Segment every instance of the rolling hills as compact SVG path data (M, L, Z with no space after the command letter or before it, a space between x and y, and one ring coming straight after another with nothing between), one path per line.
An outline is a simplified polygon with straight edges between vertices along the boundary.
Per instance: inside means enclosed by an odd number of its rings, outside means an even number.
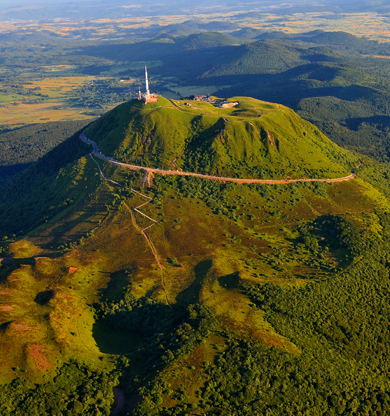
M148 61L156 65L154 71L157 91L163 94L168 90L177 97L179 93L173 85L204 88L221 97L242 96L249 95L261 100L280 103L294 109L304 118L313 123L337 144L384 161L388 160L388 115L389 76L388 63L389 49L386 43L380 43L339 31L329 32L318 30L297 34L288 34L281 32L258 33L244 29L229 32L231 36L220 32L209 32L191 33L190 28L201 31L206 29L193 22L183 25L184 33L179 34L180 25L161 33L150 33L153 38L133 44L121 43L108 46L102 45L84 48L80 53L100 59L125 60L132 62ZM129 70L122 75L138 74L142 72ZM332 111L336 104L340 111ZM213 30L223 30L209 27Z
M2 262L0 268L0 414L34 414L109 414L114 407L114 394L127 400L115 411L133 415L296 414L352 414L358 412L387 412L390 404L387 347L388 340L387 267L389 242L389 203L384 194L364 180L376 165L370 158L354 180L337 183L297 183L280 186L259 184L245 185L188 177L154 175L152 187L141 189L142 170L133 171L90 157L91 148L80 140L78 132L3 186L0 215ZM361 156L342 149L287 107L245 97L233 97L240 104L230 109L222 109L205 102L178 100L173 102L160 97L157 103L143 105L137 101L126 102L92 123L84 132L106 156L147 167L240 177L286 178L346 176L359 162Z

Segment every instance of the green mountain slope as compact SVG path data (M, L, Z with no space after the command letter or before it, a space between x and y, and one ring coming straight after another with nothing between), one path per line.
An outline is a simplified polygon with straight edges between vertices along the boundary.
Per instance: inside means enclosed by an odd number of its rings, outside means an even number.
M371 74L359 68L330 62L317 62L311 64L299 66L283 73L265 77L259 76L239 85L216 92L221 96L228 96L251 91L254 97L271 101L281 102L298 110L299 114L315 124L337 143L366 154L382 158L387 156L388 103L390 88L388 81Z
M282 72L293 67L307 63L302 57L303 51L297 48L287 46L269 42L255 42L243 46L232 51L227 52L214 61L215 67L204 74L204 76L214 76L250 74Z
M214 47L228 46L233 45L237 45L241 43L238 39L228 35L216 32L202 32L204 33L189 35L177 44L187 50L200 49Z
M381 167L368 159L356 178L338 183L293 183L279 185L225 183L201 178L155 174L150 189L139 187L145 172L126 169L87 155L90 150L75 134L7 184L0 207L1 255L5 259L0 266L0 415L40 414L109 415L114 408L114 394L125 399L125 406L117 399L118 411L133 415L276 414L342 414L387 412L390 404L390 375L386 366L388 338L388 254L389 200L364 179ZM240 103L233 109L221 109L204 102L168 101L161 97L158 103L143 105L139 102L125 103L95 121L85 132L107 156L146 166L248 177L255 174L270 177L287 175L347 176L359 156L339 148L310 124L285 107L244 97L233 98Z
M126 103L101 118L86 130L87 137L97 142L102 152L124 162L166 169L181 169L185 171L246 178L284 179L287 175L292 178L307 177L337 177L343 176L350 171L356 159L335 145L318 131L314 126L300 118L292 110L278 105L240 97L230 99L239 103L234 109L221 109L205 102L171 102L161 97L158 103L145 106L136 102Z

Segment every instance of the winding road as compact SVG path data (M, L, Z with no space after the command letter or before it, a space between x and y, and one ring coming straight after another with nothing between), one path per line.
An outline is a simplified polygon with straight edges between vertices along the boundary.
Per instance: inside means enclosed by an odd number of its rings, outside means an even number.
M199 177L205 179L214 180L226 183L227 182L232 182L240 184L252 184L256 183L261 184L278 185L302 182L320 182L331 183L348 181L356 177L356 174L353 170L350 175L341 178L313 179L308 178L276 180L264 179L243 179L208 175L196 173L177 171L179 170L167 170L147 167L123 163L106 156L100 152L96 143L85 136L85 130L80 134L80 139L86 143L92 146L94 155L98 158L114 165L131 170L141 170L147 173L155 173L166 176L168 175L183 176L190 176Z
M84 142L92 146L93 150L90 156L98 167L100 174L104 181L110 182L118 186L128 190L148 200L147 201L132 209L152 222L152 224L140 230L151 250L154 256L161 273L162 286L165 296L167 305L169 305L168 297L165 285L164 270L160 260L156 249L145 231L159 223L141 211L140 208L152 201L152 198L133 189L125 186L111 179L106 178L102 171L100 166L93 156L112 164L124 168L132 170L140 170L148 174L153 174L185 176L191 176L223 182L232 182L240 184L250 184L257 183L261 184L278 185L302 182L323 182L328 183L348 181L356 177L355 171L346 177L330 179L310 179L306 178L298 179L273 180L261 179L241 179L228 177L224 177L172 170L166 170L123 163L106 156L99 151L97 143L87 138L84 130L80 135L80 139ZM358 168L362 166L361 162Z
M296 179L274 180L260 179L240 179L236 178L215 176L188 172L184 172L176 170L166 170L123 163L106 156L99 151L97 143L87 138L84 130L80 135L80 139L84 142L92 146L93 150L90 155L98 167L100 174L104 181L110 182L118 186L133 192L138 195L146 199L147 201L132 209L152 222L151 225L139 230L144 237L152 252L158 266L161 272L161 285L165 295L166 304L170 306L166 289L164 270L158 255L157 251L148 235L144 232L159 222L144 213L139 209L152 201L152 198L137 191L105 177L98 162L95 160L94 156L104 161L120 167L132 170L140 170L148 174L153 174L185 176L191 176L223 182L232 182L240 184L252 184L256 183L274 185L282 185L300 182L323 182L328 183L349 181L357 176L354 169L350 175L341 178L327 179L312 179L308 178ZM123 410L126 397L124 391L118 388L114 388L115 406L111 414L112 416L116 415ZM361 162L357 168L364 166Z

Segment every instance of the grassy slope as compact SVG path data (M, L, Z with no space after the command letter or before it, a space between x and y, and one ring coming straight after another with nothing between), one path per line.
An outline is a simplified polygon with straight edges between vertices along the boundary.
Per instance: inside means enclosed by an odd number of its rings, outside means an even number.
M141 204L141 199L101 181L93 160L81 156L62 167L62 187L68 189L70 182L81 197L64 210L34 231L27 239L14 242L9 249L14 262L0 267L1 285L0 289L1 371L3 384L20 374L30 380L41 382L50 379L63 362L73 358L95 369L111 369L114 354L126 354L133 363L128 371L129 391L144 407L150 391L168 382L173 393L156 394L162 397L157 407L199 406L194 414L203 414L209 403L196 392L217 376L205 368L204 362L213 362L229 351L231 339L262 343L270 355L283 351L292 361L310 349L294 337L294 342L271 325L261 307L257 308L243 290L242 286L272 283L287 288L304 288L311 281L326 281L352 263L344 247L330 246L329 250L316 253L303 244L299 227L326 214L345 214L365 232L375 235L381 230L376 212L389 209L387 200L377 191L361 180L335 184L299 185L284 187L225 185L210 181L156 176L154 188L148 192L156 201L143 209L160 223L147 231L159 255L165 271L165 285L172 312L179 317L188 305L201 303L217 320L201 341L179 354L170 346L176 358L159 365L159 373L147 362L150 337L137 320L125 332L97 318L93 303L119 301L125 291L136 299L149 299L142 310L153 312L152 301L164 309L165 297L157 264L139 229L151 224L130 209ZM121 154L132 145L145 162L144 156L136 146L136 137L128 135L128 128L144 120L148 128L157 126L155 135L162 134L170 117L181 129L172 132L162 155L148 151L149 160L167 167L179 139L185 156L183 132L200 111L182 106L180 111L165 100L157 105L138 108L124 105L99 120L87 133L92 138L100 137L99 146L104 152ZM283 107L279 113L276 105L240 98L244 112L250 112L250 117L232 115L236 110L215 110L207 104L194 103L212 114L203 122L210 127L224 115L229 121L226 128L230 143L228 149L233 150L233 125L237 143L236 155L242 153L244 144L239 142L239 132L248 142L249 150L254 148L247 120L253 120L253 105L264 112L258 123L266 129L283 129L284 160L297 156L294 139L301 128L296 119L306 127L314 128ZM312 152L323 159L326 172L330 171L330 158L336 159L337 148L321 135L313 135L308 131L309 150L303 145L302 152ZM141 176L100 162L107 177L137 187ZM162 327L158 331L169 339L181 338L180 332L168 332L158 313L154 320ZM65 154L60 147L51 154L52 161ZM336 373L340 372L338 359L329 366ZM147 385L147 381L153 381L139 397L138 387ZM131 112L135 113L130 124L122 125ZM191 386L181 393L182 386L191 379ZM37 169L29 171L31 177L38 175ZM217 143L216 152L221 155L225 148L219 149ZM119 302L115 308L119 310L124 305ZM18 183L25 183L20 175Z
M389 123L388 108L389 84L386 79L371 74L365 70L359 68L360 64L351 62L343 64L321 61L299 66L279 74L253 77L249 80L242 78L242 82L235 86L215 92L221 96L227 96L250 93L255 98L276 102L280 102L295 109L304 118L312 122L336 143L358 152L383 159L388 154L388 133ZM222 81L223 77L210 78L210 82L215 82L218 78ZM250 66L245 70L250 74Z
M86 136L96 141L103 152L125 162L162 168L240 177L282 178L289 176L294 178L307 177L337 177L346 176L356 161L356 157L341 149L320 133L314 126L300 118L291 110L285 107L242 97L231 98L240 102L238 107L231 109L219 109L208 103L178 101L174 104L161 97L158 103L144 106L137 102L122 105L98 120L95 124L87 129Z
M136 198L123 197L126 203L107 212L104 201L110 202L110 195L120 191L103 184L97 188L96 196L86 200L78 209L73 209L61 218L52 220L34 236L12 244L10 249L20 267L3 279L2 298L13 309L1 312L4 322L13 322L3 333L3 347L12 352L12 359L7 352L2 363L3 382L13 374L11 367L26 368L31 378L39 375L25 349L34 345L44 345L44 359L51 365L43 370L55 369L57 360L74 357L90 363L104 352L115 352L118 347L114 342L106 348L96 344L93 315L87 305L98 299L99 290L115 299L128 284L135 297L151 296L164 301L159 274L153 257L143 239L134 228L132 215L127 207L139 204ZM296 197L292 196L288 187L270 192L271 198L261 197L259 191L243 186L232 186L228 193L226 206L237 205L236 220L217 214L196 197L184 197L182 191L185 181L161 181L157 186L161 193L168 193L162 199L162 205L152 205L144 210L153 217L166 220L151 230L150 235L163 261L167 276L166 285L170 302L189 303L200 301L212 309L228 329L239 327L243 335L247 333L267 343L273 340L289 347L289 343L274 332L260 312L252 311L247 299L237 289L236 285L230 289L221 277L240 271L240 281L283 281L288 274L291 283L295 281L294 274L310 273L311 268L303 265L305 256L294 255L294 244L287 242L287 238L299 236L295 230L299 223L325 213L349 211L359 221L362 212L369 213L374 207L373 198L380 202L378 194L365 184L357 182L329 185L317 196L314 187L296 187ZM209 260L212 273L208 279L195 284L196 267ZM290 255L292 260L284 260L284 267L279 272L271 265L273 256L280 248ZM124 180L126 173L106 166L106 173L115 179ZM93 162L88 159L84 173L88 180L95 169ZM72 249L66 252L49 250L64 245ZM178 269L165 259L175 258L181 265ZM48 293L48 299L38 303L39 294ZM120 272L128 269L136 271L122 277ZM69 273L69 267L77 267L77 272ZM190 242L187 235L193 236Z

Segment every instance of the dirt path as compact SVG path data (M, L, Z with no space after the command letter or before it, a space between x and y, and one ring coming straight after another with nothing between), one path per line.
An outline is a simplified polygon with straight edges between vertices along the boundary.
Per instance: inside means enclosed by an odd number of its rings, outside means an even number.
M166 289L165 283L165 279L164 270L162 265L157 251L152 242L150 238L145 231L158 223L159 222L150 217L141 211L140 212L140 208L146 205L152 201L152 198L137 191L131 188L124 186L113 180L106 178L103 173L98 162L94 158L91 153L91 157L98 167L100 173L104 181L110 182L122 188L130 191L148 200L137 207L133 208L133 210L154 223L142 229L139 227L136 221L132 216L132 221L134 226L144 237L152 252L154 256L161 273L161 283L164 293L167 305L170 305ZM126 206L132 215L132 210L126 203Z
M137 191L131 188L126 187L115 181L105 177L98 162L94 159L93 155L102 160L121 167L133 170L141 170L149 174L157 173L163 175L191 176L223 182L231 182L241 184L251 184L256 183L274 185L282 185L301 182L323 182L328 183L348 181L356 177L354 169L351 174L342 178L314 179L307 178L297 179L275 180L251 179L243 179L217 176L194 173L160 169L156 168L151 168L123 163L115 160L106 156L100 152L96 143L86 137L84 129L79 138L92 146L93 151L90 155L98 167L100 174L104 181L110 182L118 186L128 190L148 200L132 210L154 223L142 229L136 225L140 232L144 237L154 256L161 273L161 281L167 304L169 305L168 297L165 284L164 270L157 252L150 238L145 231L159 222L144 213L139 209L152 201L152 198ZM357 168L362 166L361 162Z
M169 306L170 305L165 285L165 279L164 270L162 265L157 251L152 242L150 238L146 233L145 230L146 230L157 224L152 224L142 229L139 227L134 216L132 215L132 211L130 207L129 207L127 203L125 203L126 207L129 209L130 213L132 216L132 221L133 225L136 229L138 231L143 235L147 242L154 256L161 273L161 283L165 296L166 302ZM134 212L137 209L133 208ZM155 220L151 220L154 221L155 223Z
M231 182L241 184L252 184L256 183L261 184L278 185L282 185L301 182L318 182L331 183L348 181L356 177L356 174L353 170L350 175L339 178L315 179L306 178L278 180L258 179L243 179L217 176L186 172L145 167L141 166L128 164L120 162L106 156L99 151L96 143L86 138L84 132L80 134L80 139L89 144L93 147L93 155L100 159L117 166L132 170L142 170L148 173L159 174L165 176L169 175L182 176L190 176L199 177L205 179L214 180L226 183L227 182ZM120 186L117 182L111 181ZM99 166L100 173L102 173Z

